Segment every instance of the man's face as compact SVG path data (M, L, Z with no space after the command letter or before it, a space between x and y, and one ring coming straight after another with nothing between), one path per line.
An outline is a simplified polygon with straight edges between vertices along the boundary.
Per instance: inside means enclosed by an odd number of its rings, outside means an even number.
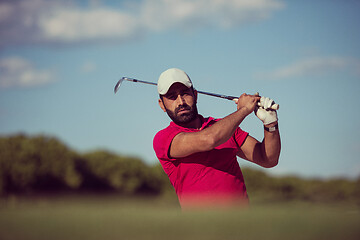
M197 93L190 88L188 88L184 85L180 83L174 83L170 88L167 93L168 94L163 95L162 100L159 100L160 107L165 111L166 111L168 115L172 120L175 124L182 125L187 124L195 120L198 115L196 104Z

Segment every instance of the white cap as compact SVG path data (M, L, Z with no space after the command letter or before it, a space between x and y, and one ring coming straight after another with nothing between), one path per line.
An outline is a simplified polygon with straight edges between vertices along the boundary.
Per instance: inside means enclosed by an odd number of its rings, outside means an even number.
M189 88L193 86L191 81L188 75L182 70L176 68L172 68L167 70L162 73L161 74L158 80L157 89L158 87L158 93L161 95L165 95L168 91L171 86L175 83L181 83L187 87Z

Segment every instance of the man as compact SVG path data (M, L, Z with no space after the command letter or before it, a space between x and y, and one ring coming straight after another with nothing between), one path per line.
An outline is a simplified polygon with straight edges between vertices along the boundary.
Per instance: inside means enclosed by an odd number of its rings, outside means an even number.
M180 204L183 209L198 207L223 207L243 205L247 205L248 201L245 184L236 156L267 168L276 166L279 158L281 145L276 111L270 109L274 101L270 99L253 95L242 94L237 101L237 110L223 119L205 118L197 113L197 93L188 75L180 69L171 68L161 74L158 81L159 103L162 110L173 120L168 127L158 132L154 138L154 150L162 166L178 196ZM246 132L240 129L239 125L253 110L264 125L264 138L261 143Z

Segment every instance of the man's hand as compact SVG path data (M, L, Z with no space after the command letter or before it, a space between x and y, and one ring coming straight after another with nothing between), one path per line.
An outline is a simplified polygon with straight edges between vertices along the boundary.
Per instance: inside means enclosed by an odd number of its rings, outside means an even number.
M266 125L276 122L278 120L276 111L271 109L271 106L275 103L272 99L265 97L261 97L258 106L255 107L255 111L254 111L257 117ZM257 95L258 95L258 93L254 94Z
M250 95L243 93L239 98L234 100L237 105L237 109L244 109L247 114L247 115L254 111L260 99L260 97L256 95Z

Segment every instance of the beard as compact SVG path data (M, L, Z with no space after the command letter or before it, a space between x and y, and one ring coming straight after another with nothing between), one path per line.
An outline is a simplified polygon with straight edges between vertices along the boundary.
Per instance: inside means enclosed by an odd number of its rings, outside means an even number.
M174 110L174 112L170 110L165 107L167 113L174 123L181 126L181 125L185 125L191 122L196 119L198 115L198 111L196 105L190 106L186 104L182 104L184 105L181 105ZM188 110L190 111L186 113L182 113L180 116L178 113L183 110Z

